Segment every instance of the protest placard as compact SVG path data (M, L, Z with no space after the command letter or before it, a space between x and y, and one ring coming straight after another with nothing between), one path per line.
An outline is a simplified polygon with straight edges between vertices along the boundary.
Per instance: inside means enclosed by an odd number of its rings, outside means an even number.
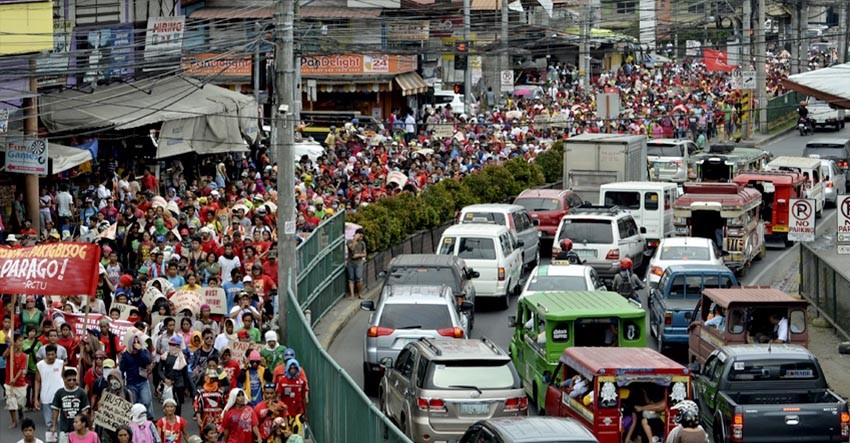
M447 139L452 137L454 133L454 128L452 124L437 124L434 128L434 137L438 139Z
M231 358L236 361L240 362L244 360L247 350L256 345L255 343L251 342L244 342L236 341L230 343L228 347L231 349Z
M204 303L209 305L211 314L227 314L226 295L223 288L217 288L206 287L198 289L198 290Z
M155 287L151 286L145 290L143 296L142 301L149 309L153 307L157 299L166 297L165 295Z
M120 427L129 423L130 419L130 411L133 405L132 403L122 398L108 392L104 392L95 415L94 424L115 432Z
M180 290L173 294L170 299L173 303L175 308L175 312L179 313L184 310L189 310L192 314L196 314L199 312L202 301L201 293L191 290Z
M110 307L110 311L117 308L120 312L119 316L119 320L128 320L131 310L139 310L134 306L117 302L113 302Z

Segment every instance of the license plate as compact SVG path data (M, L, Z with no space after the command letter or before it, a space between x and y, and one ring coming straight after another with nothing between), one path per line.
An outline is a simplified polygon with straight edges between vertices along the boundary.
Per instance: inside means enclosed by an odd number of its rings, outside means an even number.
M460 413L463 415L477 415L475 416L488 415L489 413L489 405L485 403L461 403L460 406Z
M574 249L574 250L579 257L583 259L594 258L596 258L596 254L597 254L595 250L579 249Z
M788 232L788 226L773 226L772 228L773 232Z

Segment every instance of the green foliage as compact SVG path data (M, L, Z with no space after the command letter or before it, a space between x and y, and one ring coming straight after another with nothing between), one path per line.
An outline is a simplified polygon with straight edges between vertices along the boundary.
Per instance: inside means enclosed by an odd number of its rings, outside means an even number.
M550 149L536 156L535 164L540 168L545 178L545 183L553 183L562 180L563 176L563 142L556 142Z
M445 180L430 186L417 195L406 191L394 197L383 198L367 206L359 208L356 213L346 215L346 221L360 225L364 228L367 247L370 252L384 251L401 242L408 236L420 231L436 227L453 219L461 208L475 203L500 203L505 202L525 189L542 185L548 178L544 169L538 164L530 164L521 157L505 162L503 166L488 166L477 173L464 177L461 181Z

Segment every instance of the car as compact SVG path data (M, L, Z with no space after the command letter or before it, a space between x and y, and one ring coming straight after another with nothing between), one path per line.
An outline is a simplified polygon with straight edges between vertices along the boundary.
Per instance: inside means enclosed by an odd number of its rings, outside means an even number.
M460 315L459 311L468 311L474 306L469 302L463 302L458 310L453 292L448 286L425 286L397 285L390 286L380 298L377 307L372 299L361 302L361 309L372 313L369 320L363 352L364 358L363 364L365 392L374 392L383 374L385 365L381 363L384 359L394 360L405 345L422 337L448 337L458 339L466 338L468 333L466 316Z
M458 224L473 223L493 223L507 227L517 240L522 241L521 255L524 266L531 268L539 263L539 238L535 223L524 206L509 204L477 204L467 206L461 209L458 220Z
M478 420L500 417L525 416L528 411L528 400L522 388L520 378L508 354L487 338L458 340L423 338L406 345L393 364L386 360L387 370L379 389L379 405L384 414L399 425L401 430L415 442L456 441Z
M530 273L520 297L546 291L586 291L607 290L594 269L590 266L566 264L554 264L548 265L539 265Z
M647 159L649 168L650 178L653 181L662 181L678 183L682 183L688 181L688 170L689 160L692 155L701 151L693 141L686 139L652 139L647 141Z
M836 165L836 162L832 160L821 160L821 174L824 186L825 198L825 204L835 207L836 206L839 195L845 195L847 191L847 173Z
M646 281L651 288L656 286L667 267L676 264L692 264L723 265L722 255L712 240L700 237L672 237L663 239L650 260L647 268Z
M511 417L482 420L471 426L460 440L460 443L477 443L481 442L500 443L599 443L592 433L574 419L570 418L550 417Z
M439 245L438 254L459 256L480 275L474 282L477 301L487 297L496 298L501 308L508 309L510 295L518 295L522 288L520 279L522 270L521 254L522 242L517 240L505 226L494 224L462 224L448 227L442 234Z
M562 218L556 236L556 242L552 253L555 258L561 251L559 245L561 240L568 238L573 241L573 249L586 264L593 267L602 279L610 283L619 271L619 262L621 258L630 258L633 263L633 269L638 269L644 262L644 251L646 247L646 241L643 235L645 228L639 228L633 216L626 210L616 207L586 205L579 208L573 208L570 213Z
M580 206L584 203L579 194L571 190L551 189L526 189L516 197L513 204L523 206L528 212L532 219L537 221L537 230L541 241L551 242L554 238L561 218L569 212L571 208Z
M393 258L387 268L386 272L382 273L383 285L434 285L439 286L446 285L451 288L459 305L465 300L475 304L475 287L472 280L478 277L479 273L468 267L463 259L452 255L422 254L402 254ZM474 309L465 312L469 319L469 330L473 330L474 322Z
M842 138L819 138L814 140L807 142L803 153L803 157L817 158L823 160L834 160L837 166L843 171L847 171L850 160L850 139Z

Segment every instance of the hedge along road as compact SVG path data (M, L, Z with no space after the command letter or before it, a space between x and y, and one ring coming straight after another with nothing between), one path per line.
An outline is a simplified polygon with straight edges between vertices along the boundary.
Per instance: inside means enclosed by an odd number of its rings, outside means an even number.
M346 325L331 344L329 351L338 364L344 368L360 386L363 386L363 373L362 368L365 337L369 316L369 312L359 311ZM789 271L789 266L795 266L794 253L799 254L797 245L790 248L775 250L768 250L764 259L753 263L752 267L743 276L742 281L748 285L771 285ZM507 324L507 316L516 314L516 297L512 297L509 308L503 311L495 310L485 306L476 312L475 327L471 334L473 338L487 337L504 349L508 348L513 331ZM787 155L796 156L802 155L803 144L810 138L800 138L795 132L761 147L777 156ZM828 209L818 221L818 235L830 234L836 226L834 220L835 209ZM681 360L684 356L682 352L674 352L669 356ZM647 346L655 349L655 340L649 335ZM850 128L840 131L839 136L850 135ZM645 304L646 294L642 293L641 297ZM544 263L550 262L544 258Z

